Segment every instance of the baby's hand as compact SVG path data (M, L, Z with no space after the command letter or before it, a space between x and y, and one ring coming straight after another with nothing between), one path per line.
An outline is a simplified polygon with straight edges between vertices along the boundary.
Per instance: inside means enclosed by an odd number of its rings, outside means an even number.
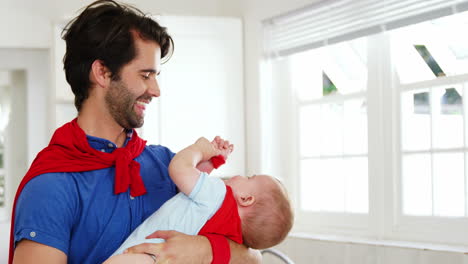
M218 136L216 136L211 143L217 151L218 152L217 155L222 155L226 161L228 157L232 152L234 148L233 144L230 144L229 141L225 140Z
M201 152L203 156L203 160L208 160L212 157L218 155L218 149L210 142L205 138L203 137L199 138L193 145L195 147Z

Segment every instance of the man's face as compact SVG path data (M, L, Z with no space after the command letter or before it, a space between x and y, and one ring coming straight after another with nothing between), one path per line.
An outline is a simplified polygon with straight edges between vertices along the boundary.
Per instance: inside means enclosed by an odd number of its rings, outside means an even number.
M135 36L135 45L137 53L135 58L121 69L118 80L111 81L109 89L105 96L106 104L113 119L121 126L128 129L141 127L143 125L146 105L150 103L151 99L160 95L159 86L156 77L160 71L161 49L157 43L143 40Z

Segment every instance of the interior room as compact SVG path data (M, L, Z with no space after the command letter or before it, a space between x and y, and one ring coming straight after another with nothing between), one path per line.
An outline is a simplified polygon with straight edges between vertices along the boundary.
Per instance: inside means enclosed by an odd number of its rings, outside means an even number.
M217 177L266 174L275 176L287 190L294 209L294 226L282 243L262 253L263 263L336 264L468 264L468 121L464 117L468 111L463 99L468 85L468 0L462 0L208 0L123 0L149 14L168 30L175 43L174 53L170 60L162 65L158 80L162 94L147 106L144 126L136 130L150 144L166 146L176 153L202 136L210 139L220 135L234 144L234 151L225 165L211 174ZM18 185L36 156L48 143L55 130L76 117L74 96L65 78L62 61L66 46L61 37L65 25L92 1L88 0L0 0L0 264L7 263L12 207Z

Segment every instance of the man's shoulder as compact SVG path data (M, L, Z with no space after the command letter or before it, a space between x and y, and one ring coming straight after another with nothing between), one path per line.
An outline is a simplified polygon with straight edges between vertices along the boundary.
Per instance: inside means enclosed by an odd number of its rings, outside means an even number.
M167 147L161 145L157 145L152 144L150 145L146 145L144 149L152 152L163 153L172 153L172 151Z
M142 154L144 157L149 156L153 158L162 159L168 161L172 159L175 154L168 148L164 146L160 145L147 145L144 150Z
M49 173L41 174L33 178L27 183L21 193L27 193L33 197L52 197L57 198L62 197L70 197L72 194L77 192L76 180L72 177L66 177L72 173L60 172L55 172L53 173Z
M31 179L28 183L29 184L40 184L38 185L47 184L68 184L74 181L69 177L65 177L67 176L73 173L74 172L50 172L46 173L40 174Z

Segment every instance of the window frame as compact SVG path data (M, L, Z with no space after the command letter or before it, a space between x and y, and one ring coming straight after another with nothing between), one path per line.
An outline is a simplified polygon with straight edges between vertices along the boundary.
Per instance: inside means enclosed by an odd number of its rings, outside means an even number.
M389 232L389 236L404 240L418 240L426 242L434 242L448 244L457 244L468 245L468 195L466 186L465 188L465 217L414 216L403 215L402 160L403 153L414 153L411 151L403 151L401 144L401 112L400 99L403 92L420 89L426 89L430 90L441 86L462 84L463 88L463 96L466 96L468 79L468 74L459 74L459 75L440 77L432 80L428 80L406 84L400 84L396 75L394 75L393 96L393 100L395 100L394 115L398 117L394 125L397 132L393 136L395 147L393 158L395 165L395 169L392 176L396 188L394 200L395 204L392 226L388 226ZM433 148L422 151L414 151L418 153L464 153L465 159L464 167L465 187L468 175L468 162L466 158L468 150L465 146L461 148L451 148L444 150ZM466 100L463 106L466 113ZM466 118L464 114L463 117L466 123Z
M468 82L468 74L449 76L408 84L400 84L395 68L392 64L390 33L386 32L368 36L368 84L366 92L368 123L368 162L369 214L316 213L300 211L300 172L299 111L300 103L294 100L295 96L288 74L288 59L278 59L270 62L270 75L275 77L269 81L270 87L263 87L263 94L267 95L266 89L273 89L272 94L289 93L287 99L291 101L280 106L288 106L292 109L283 111L292 115L289 119L292 129L271 135L264 129L261 134L264 138L263 145L276 143L285 139L277 134L291 136L286 142L293 144L286 149L289 154L289 158L264 153L263 157L272 159L265 164L276 164L290 161L291 165L274 165L269 167L271 172L289 171L290 176L285 179L285 185L290 191L296 210L296 221L294 232L337 234L391 240L417 241L429 243L468 245L468 217L459 218L410 216L403 215L402 201L401 134L401 108L400 101L401 93L407 89L428 88L444 85L464 83ZM261 125L267 124L272 128L277 128L285 117L271 118ZM270 95L263 98L266 105L278 103L277 95ZM467 174L468 161L465 161L465 182L468 181ZM269 151L275 150L275 147L269 147ZM465 187L465 201L468 196ZM468 207L466 200L464 207ZM282 89L290 91L277 91Z

